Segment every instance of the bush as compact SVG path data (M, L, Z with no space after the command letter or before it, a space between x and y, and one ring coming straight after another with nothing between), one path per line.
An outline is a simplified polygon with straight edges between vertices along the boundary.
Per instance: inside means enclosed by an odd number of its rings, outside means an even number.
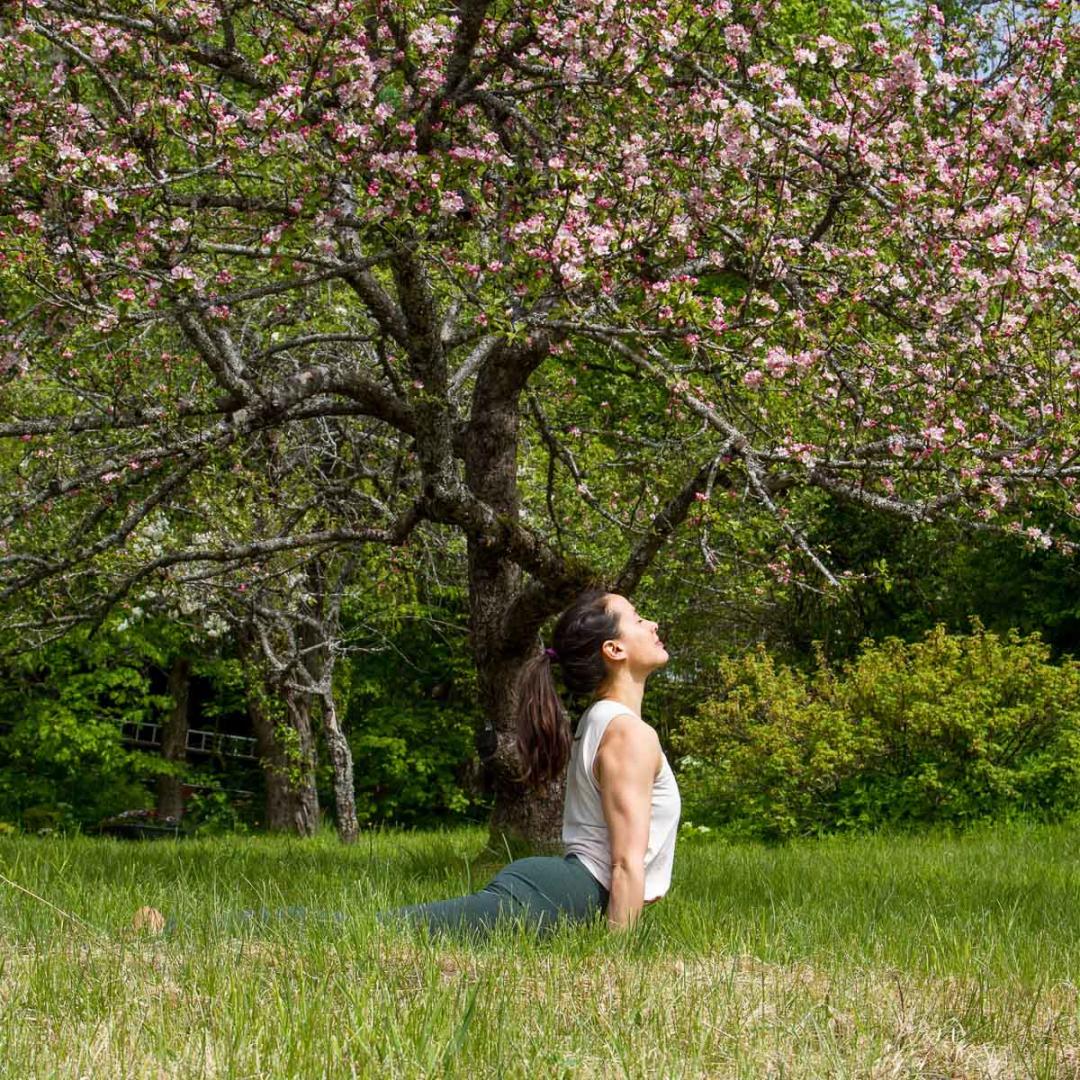
M186 830L198 835L245 834L250 831L249 819L251 812L250 803L244 799L238 800L234 794L213 783L206 783L189 798L186 805L183 823Z
M418 604L416 618L403 619L391 637L392 649L358 653L338 664L348 702L344 726L354 758L357 813L362 824L390 823L413 826L464 820L477 806L476 794L469 789L469 770L475 758L475 734L478 718L474 670L457 634L449 638L427 608Z
M27 831L61 831L94 824L105 815L152 801L142 780L159 772L159 759L124 746L121 725L157 719L162 701L152 693L144 661L115 637L73 634L0 670L0 816L20 821Z
M1017 816L1057 819L1080 806L1080 663L1050 664L1048 647L1035 635L1023 639L1013 630L1004 639L975 623L971 635L951 635L939 626L914 645L891 638L879 643L865 642L858 657L833 673L818 655L816 670L805 674L775 663L764 650L720 664L721 693L686 721L676 741L686 816L739 834L776 839L835 831L871 830L884 826L961 825L976 820Z

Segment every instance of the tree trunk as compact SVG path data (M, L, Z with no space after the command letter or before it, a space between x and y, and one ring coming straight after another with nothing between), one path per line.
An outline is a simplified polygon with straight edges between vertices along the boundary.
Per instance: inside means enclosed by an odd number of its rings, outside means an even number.
M513 857L526 853L551 853L561 849L561 832L565 785L563 776L540 789L524 787L518 780L522 766L516 745L516 729L514 684L521 666L519 662L491 665L480 681L487 714L495 720L496 744L492 773L494 804L490 825L491 844L498 850L506 850Z
M324 634L322 646L309 650L307 663L312 683L321 688L320 697L323 733L333 772L336 821L338 836L342 843L350 844L356 841L359 831L355 800L355 790L351 749L340 725L333 690L333 673L335 658L329 635Z
M499 852L506 851L511 858L533 853L554 854L562 852L561 826L566 783L562 778L541 791L528 791L524 796L520 785L497 786L495 804L490 824L490 842Z
M356 841L360 829L356 811L352 756L348 742L339 723L332 690L322 696L323 732L333 771L337 832L342 843L350 844Z
M555 849L561 840L561 818L564 786L562 780L549 785L546 791L530 790L517 781L523 767L516 746L516 680L525 657L506 655L502 631L505 608L514 591L508 580L517 578L517 569L504 560L494 560L488 552L470 547L469 555L472 640L476 663L479 702L488 725L494 733L493 741L489 734L485 767L485 782L495 799L490 827L492 844L498 851L508 848L514 856L523 851L546 851Z
M315 783L315 755L310 713L311 699L290 688L271 687L264 688L268 692L276 691L285 706L285 715L279 722L273 715L273 711L258 691L249 694L248 705L266 783L266 826L269 831L294 833L303 836L313 836L317 830L319 819L318 799Z
M186 759L186 743L189 724L188 710L191 673L191 661L182 655L174 660L168 676L168 691L172 704L162 728L161 756L167 763L184 763ZM179 818L183 814L182 779L175 775L163 775L158 778L156 793L156 811L159 819L170 817Z
M517 781L522 765L516 749L515 682L529 647L537 647L536 639L508 644L505 622L509 609L520 592L522 575L518 566L480 538L470 536L468 546L471 642L477 669L479 698L489 729L484 766L485 782L495 799L490 827L493 846L516 853L523 850L552 850L560 844L563 780L540 792L526 788ZM474 391L464 457L466 483L470 490L494 509L515 521L520 506L517 474L521 392L528 375L540 356L504 350L481 371Z
M313 559L308 566L310 594L317 598L317 607L309 611L314 621L305 624L303 634L305 648L302 662L314 694L320 700L323 733L333 773L336 824L339 840L346 844L354 843L358 837L359 829L355 800L355 789L351 749L340 725L333 688L333 680L336 657L335 647L339 632L340 600L354 564L351 560L342 568L333 588L328 585L328 567L322 559Z

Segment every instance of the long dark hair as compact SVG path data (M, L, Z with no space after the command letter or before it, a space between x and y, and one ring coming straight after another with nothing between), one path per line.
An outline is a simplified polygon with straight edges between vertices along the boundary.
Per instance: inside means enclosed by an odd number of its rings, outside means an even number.
M592 695L608 674L601 652L603 642L617 637L619 632L618 617L607 610L605 591L594 589L581 594L560 617L554 629L552 647L526 662L517 683L517 745L524 767L522 782L537 787L558 778L568 763L572 738L569 723L556 689L552 665L559 664L566 689L573 695Z

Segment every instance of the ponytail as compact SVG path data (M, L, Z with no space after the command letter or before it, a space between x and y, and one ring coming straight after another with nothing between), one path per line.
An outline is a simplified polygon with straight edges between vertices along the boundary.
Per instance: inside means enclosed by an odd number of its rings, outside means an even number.
M524 773L519 779L525 784L535 787L555 779L563 772L568 761L571 742L570 726L556 690L552 667L555 660L546 651L526 662L518 681L517 748L524 765Z
M605 641L619 636L618 618L607 611L607 593L601 590L589 590L581 595L557 622L553 636L553 646L526 662L517 684L517 747L524 766L521 782L536 787L557 779L563 774L569 759L572 740L570 725L556 689L553 666L559 664L567 690L576 695L593 695L608 673L600 650Z

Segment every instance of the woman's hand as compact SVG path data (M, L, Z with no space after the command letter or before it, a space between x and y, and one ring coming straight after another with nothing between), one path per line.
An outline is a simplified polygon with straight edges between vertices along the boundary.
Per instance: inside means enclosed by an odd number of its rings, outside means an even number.
M594 767L600 789L602 806L610 837L612 875L607 915L611 928L624 929L634 924L644 905L644 860L648 844L653 783L660 767L661 753L657 733L641 719L623 713L611 721L600 743Z

